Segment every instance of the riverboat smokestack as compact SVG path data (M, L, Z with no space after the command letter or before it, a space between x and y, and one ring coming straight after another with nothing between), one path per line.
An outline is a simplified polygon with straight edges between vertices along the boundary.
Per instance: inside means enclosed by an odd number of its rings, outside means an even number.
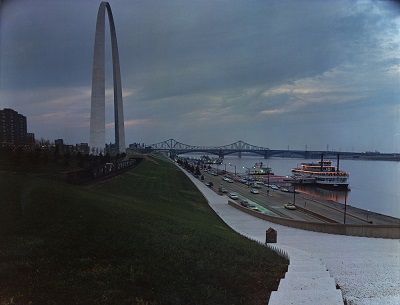
M320 167L321 173L323 170L323 154L321 154L321 158Z

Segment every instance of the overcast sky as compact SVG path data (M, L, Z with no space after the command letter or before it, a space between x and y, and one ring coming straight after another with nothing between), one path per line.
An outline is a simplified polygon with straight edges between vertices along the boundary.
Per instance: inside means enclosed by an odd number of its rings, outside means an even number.
M200 0L115 0L110 2L114 17L119 47L124 105L126 143L156 143L172 138L189 145L226 145L240 140L273 149L300 149L317 150L326 148L347 151L377 150L383 152L400 152L400 7L395 1L342 1ZM28 132L34 132L36 138L55 139L62 138L69 144L89 142L91 78L95 25L100 1L56 0L2 0L0 26L0 108L12 108L28 118ZM109 31L106 35L107 95L106 100L107 142L114 142L111 57Z

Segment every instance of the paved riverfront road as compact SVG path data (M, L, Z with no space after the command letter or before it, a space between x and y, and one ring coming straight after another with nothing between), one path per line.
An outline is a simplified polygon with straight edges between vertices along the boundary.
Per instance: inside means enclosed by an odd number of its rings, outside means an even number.
M295 200L298 210L289 210L283 207L286 203L294 201L294 194L270 189L267 197L267 187L263 186L259 190L261 194L253 194L249 191L253 189L239 182L229 183L223 180L221 175L215 176L207 172L202 172L205 178L204 182L212 182L215 192L221 186L225 187L230 192L236 192L239 197L238 204L242 200L247 200L261 206L260 210L265 214L297 220L312 222L335 223L344 223L344 205L340 203L312 196L307 194L299 193L295 195ZM364 225L369 223L378 224L400 224L399 219L359 209L347 205L346 212L346 224L360 224Z
M223 185L228 191L237 193L239 197L238 204L242 199L256 204L266 209L266 211L262 210L265 214L297 220L318 222L322 222L319 219L301 212L298 210L289 210L284 207L285 204L289 202L293 202L293 194L289 193L285 193L277 190L270 190L268 197L267 194L267 188L263 187L259 190L260 194L253 194L249 191L253 189L239 182L229 183L223 180L222 181L223 176L214 176L205 171L203 174L205 178L204 182L212 182L214 191L218 191L219 186Z

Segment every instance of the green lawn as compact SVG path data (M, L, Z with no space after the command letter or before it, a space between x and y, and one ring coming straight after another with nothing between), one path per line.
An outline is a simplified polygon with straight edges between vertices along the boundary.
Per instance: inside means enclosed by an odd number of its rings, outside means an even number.
M46 176L0 171L0 304L233 304L267 304L271 290L275 290L287 267L287 261L260 245L236 234L219 219L189 179L170 162L151 158L147 158L140 166L113 179L99 184L85 187L69 185Z

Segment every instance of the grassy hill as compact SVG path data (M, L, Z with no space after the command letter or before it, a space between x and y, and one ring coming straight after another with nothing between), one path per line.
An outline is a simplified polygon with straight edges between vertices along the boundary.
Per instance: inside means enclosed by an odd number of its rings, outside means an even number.
M45 175L0 171L0 304L233 304L267 304L271 290L276 288L287 267L285 260L257 243L248 240L235 233L219 219L189 179L171 163L148 157L138 168L103 183L85 187L69 185Z

